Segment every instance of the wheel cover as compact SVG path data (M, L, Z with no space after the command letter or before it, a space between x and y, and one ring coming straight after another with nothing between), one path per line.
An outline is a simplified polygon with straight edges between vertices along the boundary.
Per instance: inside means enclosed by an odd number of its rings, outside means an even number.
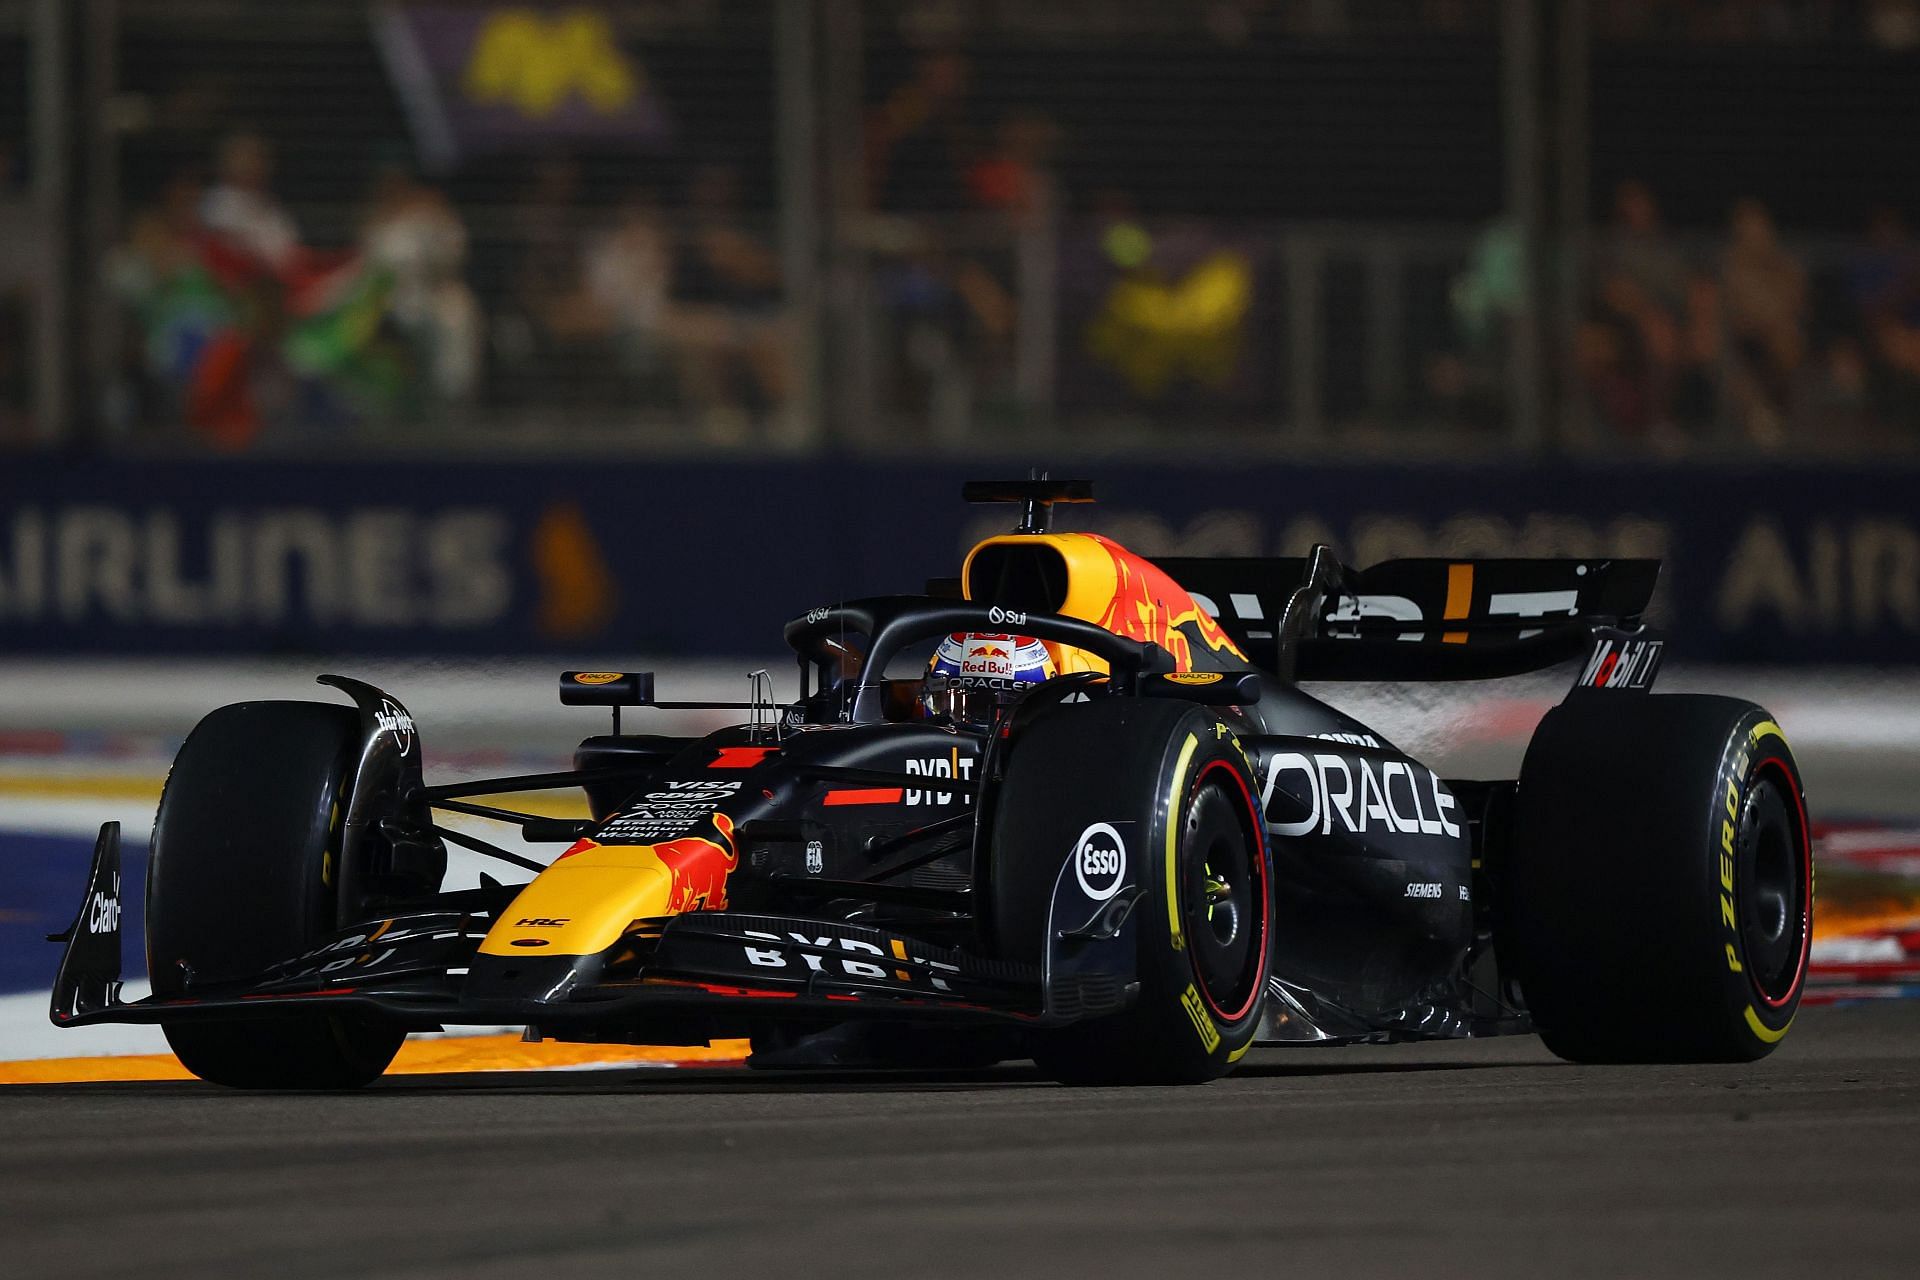
M1810 940L1812 883L1810 842L1798 794L1783 763L1771 757L1757 765L1742 808L1736 842L1736 881L1741 939L1748 975L1757 995L1768 1007L1777 1008L1789 1003L1801 984Z
M1265 968L1268 928L1267 889L1264 853L1252 820L1251 798L1238 774L1225 761L1216 761L1200 771L1185 811L1180 847L1183 920L1198 989L1217 1018L1230 1023L1245 1017L1256 1005Z

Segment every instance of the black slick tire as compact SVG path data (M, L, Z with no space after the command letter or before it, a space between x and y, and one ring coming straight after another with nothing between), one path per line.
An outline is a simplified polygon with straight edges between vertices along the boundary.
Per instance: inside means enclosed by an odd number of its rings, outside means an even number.
M148 962L154 994L163 999L257 976L270 965L295 955L334 928L345 798L360 736L358 714L350 707L305 702L254 702L225 706L204 717L184 743L168 778L155 822L147 890ZM204 1080L240 1088L341 1089L361 1087L384 1072L405 1037L403 1030L338 1014L307 1017L278 1016L216 1021L184 1020L161 1024L171 1047L187 1069Z
M1031 1042L1036 1064L1059 1081L1080 1084L1200 1083L1223 1075L1250 1047L1261 1019L1270 958L1271 868L1253 779L1243 752L1227 727L1205 709L1174 701L1113 696L1059 707L1044 714L1018 737L994 803L989 884L993 925L1003 956L1037 965L1044 956L1049 905L1062 867L1098 825L1118 834L1124 857L1138 859L1138 882L1145 891L1130 913L1137 946L1138 995L1121 1013L1040 1033Z
M1547 714L1530 742L1518 788L1509 865L1502 874L1502 934L1538 1031L1556 1055L1578 1062L1735 1062L1759 1059L1777 1047L1793 1020L1804 986L1813 920L1811 841L1801 777L1785 736L1766 711L1746 701L1703 695L1578 694Z

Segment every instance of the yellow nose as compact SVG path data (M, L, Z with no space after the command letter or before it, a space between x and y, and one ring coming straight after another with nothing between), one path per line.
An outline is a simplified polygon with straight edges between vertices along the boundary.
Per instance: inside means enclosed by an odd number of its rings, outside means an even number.
M635 920L669 914L675 879L651 846L596 846L557 860L526 886L489 932L478 950L484 954L517 957L596 954L614 944Z

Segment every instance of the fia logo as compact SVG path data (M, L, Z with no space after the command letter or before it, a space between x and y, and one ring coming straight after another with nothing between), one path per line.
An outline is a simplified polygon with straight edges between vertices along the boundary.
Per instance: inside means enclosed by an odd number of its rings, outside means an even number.
M805 854L805 864L808 874L819 875L824 871L824 854L822 841L812 840L807 843Z

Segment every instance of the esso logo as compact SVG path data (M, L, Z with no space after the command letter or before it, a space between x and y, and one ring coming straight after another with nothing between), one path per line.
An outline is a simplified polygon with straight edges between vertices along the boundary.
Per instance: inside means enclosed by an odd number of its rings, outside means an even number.
M1074 854L1075 873L1083 892L1093 901L1107 901L1116 895L1125 881L1126 857L1124 842L1116 829L1110 824L1096 823L1085 829L1080 835Z
M1027 613L994 606L989 609L988 618L991 623L998 625L1009 625L1016 626L1025 625L1028 620Z

